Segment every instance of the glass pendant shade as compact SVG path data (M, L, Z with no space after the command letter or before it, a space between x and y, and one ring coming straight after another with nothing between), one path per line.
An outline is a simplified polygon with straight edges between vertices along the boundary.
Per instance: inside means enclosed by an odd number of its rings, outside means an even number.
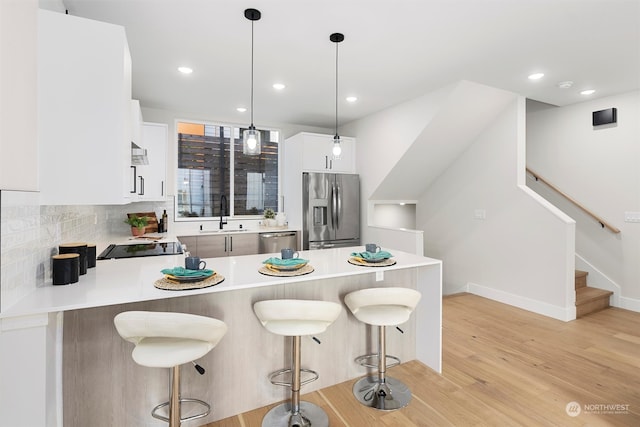
M342 152L341 143L340 137L337 135L335 135L333 141L333 147L332 152L334 161L335 160L339 160Z
M252 124L247 130L243 131L243 154L248 155L261 155L261 136L260 132L256 130Z

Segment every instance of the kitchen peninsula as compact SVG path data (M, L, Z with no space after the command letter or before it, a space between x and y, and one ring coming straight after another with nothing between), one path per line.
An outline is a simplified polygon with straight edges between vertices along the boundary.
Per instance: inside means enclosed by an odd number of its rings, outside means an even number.
M75 284L39 288L1 314L4 324L12 319L50 319L40 326L44 333L25 333L25 337L39 342L17 344L15 357L43 349L47 350L35 358L43 367L25 375L38 375L47 379L43 400L29 401L50 418L52 413L59 418L58 424L48 421L46 425L61 425L63 407L65 425L90 425L97 419L107 419L111 425L152 425L149 409L166 399L167 370L140 368L131 359L132 346L118 336L113 326L113 318L118 312L130 310L178 311L210 316L225 321L230 329L218 346L199 362L208 371L204 377L185 367L183 377L183 395L200 398L211 403L214 410L201 424L285 399L288 390L273 386L267 379L268 373L289 365L289 342L282 337L266 333L253 313L253 303L259 300L281 298L319 299L341 303L346 292L369 287L400 286L418 289L424 295L414 315L404 327L404 334L388 332L388 351L404 361L418 359L437 371L441 371L441 261L388 249L394 256L395 265L382 267L357 266L347 262L351 251L361 251L362 247L301 251L299 256L308 260L314 271L309 274L293 277L276 277L263 275L257 271L269 254L207 258L207 266L226 279L213 287L184 291L171 291L154 288L154 282L162 277L161 269L184 265L184 256L180 255L101 261ZM367 371L353 361L358 356L369 352L377 346L369 328L356 320L345 308L333 326L319 337L323 348L315 351L316 342L310 339L303 341L304 366L318 371L321 379L304 387L303 393L364 375ZM56 344L51 343L52 328L54 332ZM26 374L18 372L16 379Z

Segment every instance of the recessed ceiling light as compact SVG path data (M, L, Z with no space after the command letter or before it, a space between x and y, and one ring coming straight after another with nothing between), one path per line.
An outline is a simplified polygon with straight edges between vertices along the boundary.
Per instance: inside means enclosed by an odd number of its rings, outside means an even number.
M238 107L235 109L239 112L243 113L247 111L247 108L243 107Z
M359 99L355 96L348 96L347 98L346 96L346 101L352 103L357 101Z
M596 90L590 89L586 90L584 90L579 93L582 95L590 95L596 92L594 91Z
M280 83L275 83L271 86L275 89L278 90L283 90L286 86L284 84Z
M531 80L537 80L541 79L544 75L544 73L533 73L535 74L531 74L527 77Z
M569 88L573 86L573 81L561 81L563 82L559 82L557 85L558 88L565 89Z
M189 67L181 66L182 67L178 67L178 71L184 74L191 74L193 71L193 69Z

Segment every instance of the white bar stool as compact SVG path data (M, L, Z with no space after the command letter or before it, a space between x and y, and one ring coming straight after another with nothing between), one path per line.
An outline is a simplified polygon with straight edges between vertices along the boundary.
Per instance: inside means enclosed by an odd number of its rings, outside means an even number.
M254 312L264 327L269 331L275 334L293 337L292 354L292 367L274 372L269 377L273 385L282 385L291 387L291 400L273 408L263 417L262 427L328 427L328 416L319 406L305 401L300 401L300 390L301 386L316 380L319 375L314 371L301 368L301 336L318 334L324 332L329 325L334 322L343 309L340 304L324 301L302 300L267 300L254 303ZM276 381L276 377L291 373L291 382ZM311 377L305 381L301 381L301 372L310 373Z
M197 315L182 313L162 312L130 311L121 313L115 316L114 321L115 327L122 338L135 344L132 354L133 360L140 365L150 367L171 368L171 381L169 401L158 405L152 411L152 417L168 422L170 427L179 427L182 421L189 421L207 416L211 409L209 404L199 399L181 398L180 393L180 365L194 361L205 355L216 346L227 330L226 323L216 319ZM185 401L203 406L203 412L181 419L181 405ZM169 417L158 414L157 410L169 406ZM204 375L204 369L196 365L199 372Z
M377 368L377 375L364 377L354 384L353 393L361 404L380 410L394 410L407 406L411 398L411 393L408 387L399 380L386 376L386 369L398 365L401 361L396 357L386 355L386 326L395 326L406 322L421 298L421 294L414 289L396 287L365 289L349 293L344 298L345 303L358 320L371 325L378 326L378 353L358 357L355 361L365 367ZM377 365L367 363L371 359L377 359ZM394 361L387 365L388 358Z

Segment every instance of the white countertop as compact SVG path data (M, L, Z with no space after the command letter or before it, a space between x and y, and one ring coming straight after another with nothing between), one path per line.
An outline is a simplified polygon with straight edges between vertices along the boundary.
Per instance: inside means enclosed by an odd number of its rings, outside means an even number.
M38 288L0 314L0 318L4 318L88 308L201 294L229 291L298 282L311 281L351 275L368 274L378 271L395 270L441 264L440 260L433 259L385 248L393 254L396 264L388 267L368 267L349 264L347 260L352 252L365 250L362 246L345 248L299 251L300 257L308 260L314 271L306 275L291 277L276 277L263 275L257 271L265 259L280 254L266 254L212 258L206 259L207 267L224 276L225 280L217 285L201 289L184 291L161 290L154 287L154 282L163 277L161 269L184 266L184 255L160 256L111 260L99 260L96 267L89 269L86 275L81 275L78 283L54 286L49 284Z

